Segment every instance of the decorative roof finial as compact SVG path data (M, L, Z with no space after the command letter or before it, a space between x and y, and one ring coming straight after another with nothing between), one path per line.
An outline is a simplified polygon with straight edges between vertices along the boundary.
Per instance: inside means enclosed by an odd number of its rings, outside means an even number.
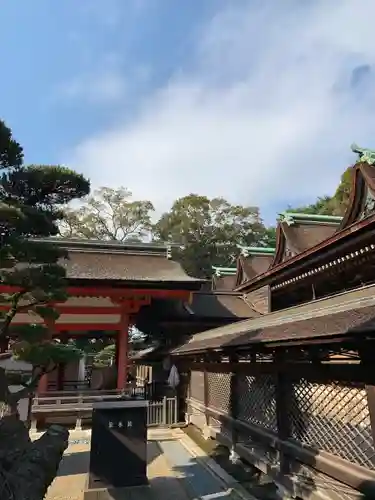
M370 165L374 165L375 163L375 151L370 149L361 148L354 143L351 145L351 149L354 153L358 154L359 157L357 161L361 162L365 162L369 164Z

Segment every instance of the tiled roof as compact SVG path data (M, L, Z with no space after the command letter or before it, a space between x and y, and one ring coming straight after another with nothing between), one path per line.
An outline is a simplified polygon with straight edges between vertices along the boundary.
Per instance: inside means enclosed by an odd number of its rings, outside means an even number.
M233 290L236 284L236 275L219 276L215 275L212 278L212 286L213 290L218 290L229 291Z
M125 253L105 252L83 252L75 251L69 251L69 260L65 260L60 263L66 268L68 278L73 279L118 280L137 281L168 282L187 282L200 281L187 275L182 268L180 264L164 257L151 255L134 255Z
M66 268L68 279L83 280L95 280L169 282L195 283L200 284L203 281L187 275L180 264L170 259L170 249L165 245L149 243L123 243L115 241L84 240L78 239L50 238L43 240L39 239L35 241L47 241L58 245L67 250L69 258L61 261L61 265Z
M258 275L263 273L268 270L274 259L274 255L270 254L271 255L255 255L247 257L241 256L239 257L240 265L242 265L245 274L247 279L252 279Z
M192 304L188 308L198 317L215 317L228 318L232 317L239 318L251 318L260 316L260 314L254 310L246 303L241 295L216 292L218 293L210 293L198 292L193 294Z
M243 299L241 295L227 293L213 292L202 292L193 292L191 303L186 304L179 300L173 299L153 300L150 305L145 307L141 313L145 315L149 320L153 317L157 317L158 321L186 321L188 320L197 321L208 319L219 320L219 324L224 320L232 320L256 317L261 315L253 310Z
M296 253L301 253L327 239L335 233L338 227L338 224L321 224L319 225L306 223L293 225L289 225L282 221L281 226L285 236L287 245Z
M300 340L318 337L340 335L347 333L354 328L359 331L375 327L375 285L366 288L338 295L329 299L320 300L300 306L287 309L256 318L243 321L197 334L191 337L189 341L174 350L173 354L182 354L207 349L280 341Z

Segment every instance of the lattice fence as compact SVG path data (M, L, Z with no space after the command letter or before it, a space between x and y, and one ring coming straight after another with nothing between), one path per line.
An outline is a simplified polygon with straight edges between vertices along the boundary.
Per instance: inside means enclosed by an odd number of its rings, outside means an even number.
M253 376L243 375L239 377L239 393L238 416L239 419L259 426L277 432L276 404L275 391L275 377L269 375Z
M320 449L339 456L347 460L372 469L375 469L375 453L372 436L370 418L367 402L366 392L364 388L344 385L334 382L327 384L319 384L302 379L299 383L294 385L294 396L291 403L290 416L292 427L292 438L316 449Z
M229 373L221 373L207 372L207 381L208 385L207 389L208 401L208 406L219 410L228 414L230 413L230 402L231 396L230 377L231 377Z
M280 423L289 420L290 440L297 444L306 445L318 451L322 450L368 469L375 470L375 453L366 391L364 385L335 382L319 383L304 379L294 379L293 383L283 376L280 381L276 373L272 375L237 375L237 418L241 421L276 434L278 433L278 425L277 410L280 414ZM190 407L191 421L203 430L208 424L230 440L235 439L238 444L245 445L257 462L271 466L274 471L283 470L284 460L291 466L290 472L297 477L300 485L309 489L327 492L329 496L338 500L351 500L358 499L359 492L305 464L297 462L294 457L279 453L272 440L268 441L249 428L243 427L236 429L218 415L207 415L202 404L227 415L231 414L231 373L206 372L207 387L204 386L205 377L203 371L192 371L190 381L190 398L201 403L197 408ZM290 383L289 387L283 387L285 398L275 398L279 388L277 383ZM278 409L276 401L281 404Z
M192 371L191 374L190 380L189 397L198 401L202 403L204 403L204 396L205 392L204 385L204 373L201 371Z

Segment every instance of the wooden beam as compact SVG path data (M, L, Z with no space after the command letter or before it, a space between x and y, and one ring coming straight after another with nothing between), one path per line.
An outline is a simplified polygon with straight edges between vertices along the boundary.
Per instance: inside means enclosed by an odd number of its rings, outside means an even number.
M120 314L122 310L119 306L114 305L113 307L109 306L79 306L59 304L51 304L51 307L53 307L61 314L66 314L89 315L94 314L103 315ZM0 311L5 311L9 310L9 306L2 304L4 305L0 305ZM27 310L23 310L22 313L27 313Z
M189 301L192 291L180 289L178 290L163 289L165 290L155 289L131 289L124 285L124 287L118 288L102 287L98 286L94 287L86 287L68 286L66 290L69 295L76 296L122 298L127 299L148 296L155 298L177 298L183 300ZM23 289L20 287L15 287L7 285L0 285L0 293L14 293Z
M66 323L62 324L56 323L55 328L55 332L61 332L65 330L71 332L82 332L92 330L101 331L99 330L106 331L119 331L119 323ZM16 325L16 323L13 324Z
M275 363L271 362L245 362L233 363L229 362L213 363L183 363L184 368L199 371L203 371L219 373L227 373L236 372L254 376L257 375L268 374L285 373L290 376L301 377L305 377L310 380L319 381L336 380L358 382L373 383L375 376L372 369L373 364L347 363L311 363L305 362L297 363L279 362Z

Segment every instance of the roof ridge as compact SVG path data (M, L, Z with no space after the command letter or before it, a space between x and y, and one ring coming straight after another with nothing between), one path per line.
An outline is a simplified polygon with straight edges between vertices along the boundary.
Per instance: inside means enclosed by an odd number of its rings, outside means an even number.
M71 238L49 237L45 238L29 238L30 242L53 243L68 249L72 249L83 250L87 248L92 249L97 249L110 250L114 249L122 251L127 250L134 250L140 252L146 252L151 251L154 253L164 253L169 256L172 248L180 247L180 245L173 243L137 242L126 241L106 240L91 239Z
M276 248L270 247L259 247L247 246L237 245L237 246L241 251L241 255L245 257L254 256L265 256L274 255L276 251Z
M113 248L107 249L98 247L100 248L67 248L69 253L80 254L102 254L106 255L137 256L163 258L167 260L172 260L168 259L168 255L164 252L140 251L136 249L121 249Z
M235 267L225 267L211 266L215 273L213 273L217 276L231 276L236 274L237 270L237 268Z
M328 224L333 224L338 226L342 222L343 217L339 216L326 215L316 214L310 214L294 212L288 212L286 211L279 214L278 221L280 222L284 222L289 225L292 225L298 223L305 223Z

